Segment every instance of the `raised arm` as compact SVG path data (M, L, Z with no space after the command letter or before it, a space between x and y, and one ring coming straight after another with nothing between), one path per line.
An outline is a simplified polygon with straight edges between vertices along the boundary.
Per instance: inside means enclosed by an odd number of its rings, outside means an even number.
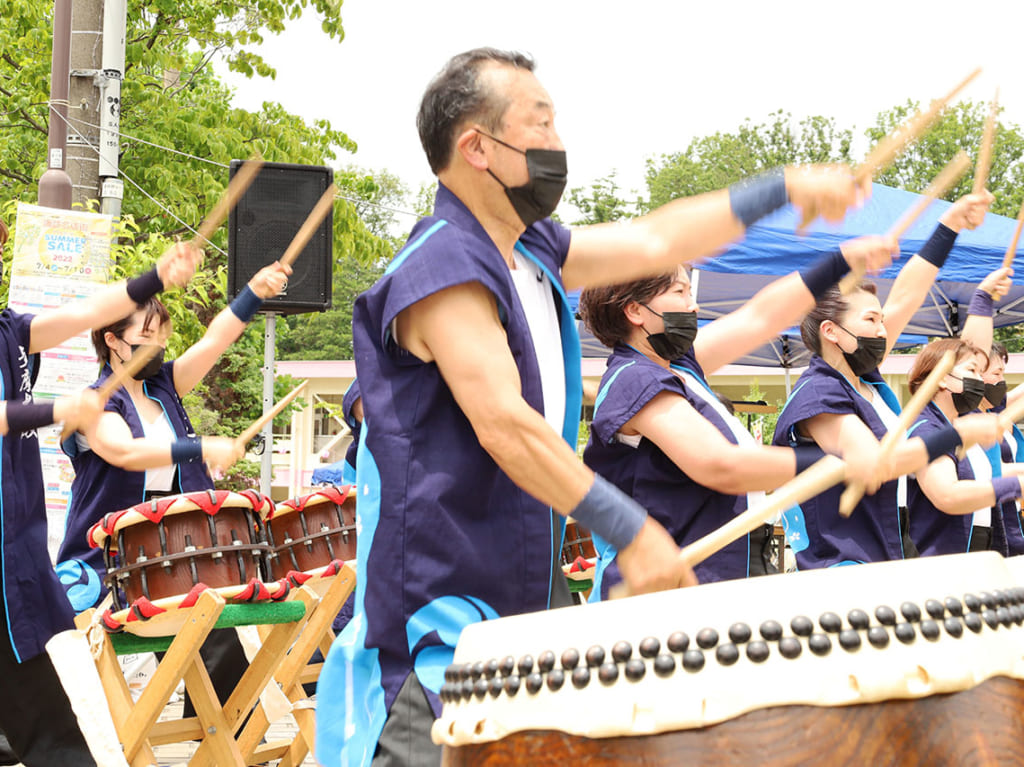
M183 396L194 388L216 363L220 356L241 334L264 300L279 294L292 271L291 267L274 262L259 271L228 307L218 313L201 339L178 358L173 367L175 389L179 396Z
M501 469L523 490L561 514L578 513L581 509L593 511L594 493L600 494L601 510L590 527L614 543L619 523L628 518L632 533L620 550L620 568L633 590L651 590L695 583L692 572L678 560L678 549L665 530L650 518L632 501L605 482L597 482L593 473L578 460L573 450L522 397L520 379L493 297L480 283L468 283L443 290L413 305L398 316L397 338L401 346L422 361L436 364L483 447ZM602 519L613 523L601 526Z
M868 185L858 188L848 166L808 166L777 171L722 190L673 201L644 216L629 221L581 227L573 230L568 257L562 271L563 279L568 289L621 283L668 271L679 265L710 256L725 245L739 238L756 220L789 202L804 210L820 211L827 220L840 221L848 208L858 203L866 192Z
M981 193L965 195L958 200L940 216L938 226L932 236L918 254L914 255L901 270L895 281L883 308L884 322L887 333L887 355L894 347L900 335L926 297L959 232L964 228L973 229L983 222L985 213L994 198L987 190Z
M993 340L993 323L994 303L1007 294L1012 286L1011 278L1013 273L1012 269L1001 267L985 277L978 287L969 305L968 312L961 335L962 339L970 342L987 354L991 351Z
M111 285L90 298L36 314L31 324L30 353L35 353L58 345L66 340L87 330L108 325L126 316L137 309L139 304L166 288L184 286L190 280L202 258L202 252L191 243L175 243L162 255L153 269L139 277Z
M694 343L694 353L707 375L754 350L797 322L814 307L818 296L833 285L851 268L861 271L874 271L885 267L898 252L897 242L891 237L870 236L854 239L842 244L837 252L825 254L816 263L799 273L792 273L773 282L758 292L739 309L713 322L701 329Z

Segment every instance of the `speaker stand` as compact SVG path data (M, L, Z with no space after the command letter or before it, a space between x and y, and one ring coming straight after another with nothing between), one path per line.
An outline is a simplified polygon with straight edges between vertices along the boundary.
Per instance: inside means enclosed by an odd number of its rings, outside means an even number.
M271 312L265 314L263 385L263 414L267 413L274 407L274 398L276 339L276 314ZM272 420L263 427L264 447L261 460L260 493L268 497L272 497L273 422Z

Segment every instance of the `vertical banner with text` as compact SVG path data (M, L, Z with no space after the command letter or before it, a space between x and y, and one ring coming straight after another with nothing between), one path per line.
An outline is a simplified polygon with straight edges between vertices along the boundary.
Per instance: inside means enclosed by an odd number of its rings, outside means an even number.
M21 203L18 207L8 305L14 311L35 314L92 296L106 285L111 265L110 246L112 232L112 217L100 214L47 208ZM72 393L91 384L97 378L98 362L87 331L69 339L59 346L42 352L40 371L33 389L35 399L44 399ZM49 550L53 560L63 534L64 520L73 474L70 462L60 449L58 427L39 429L39 437L49 531Z

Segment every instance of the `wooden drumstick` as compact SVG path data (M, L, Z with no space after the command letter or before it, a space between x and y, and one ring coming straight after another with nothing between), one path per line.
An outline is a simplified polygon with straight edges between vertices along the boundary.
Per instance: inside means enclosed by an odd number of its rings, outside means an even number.
M927 110L918 112L876 144L862 163L854 169L854 179L858 186L868 181L878 172L888 167L899 154L916 141L930 128L950 101L965 87L980 74L981 69L977 68L943 97L933 101ZM817 215L816 211L810 210L804 213L799 229L804 230Z
M680 550L679 558L692 567L739 538L774 518L777 514L825 491L842 481L846 471L846 463L836 456L827 455L777 489L760 504L738 515L724 525ZM623 582L609 589L609 599L616 599L630 596L631 592L627 584Z
M1016 254L1018 243L1024 224L1024 201L1022 203L1017 220L1016 228L1010 243L1004 255L1003 264L1003 268L1012 268Z
M109 398L149 362L162 347L155 344L147 344L141 346L132 356L118 371L114 372L98 387L97 392L101 401L101 405L105 405ZM65 428L61 435L61 443L65 440L75 431Z
M309 381L304 381L282 399L268 412L259 418L240 435L235 440L235 447L243 450L250 440L263 429L263 427L279 414L300 394Z
M973 189L973 193L980 194L985 190L991 165L991 158L998 112L999 91L997 89L990 106L990 111L985 124L977 160Z
M264 161L257 154L243 163L220 198L198 228L196 242L198 247L203 248L223 222L235 205L251 184L260 170Z
M888 431L882 439L879 451L879 464L883 465L888 462L891 454L926 405L935 395L941 382L955 366L955 353L950 349L943 356L902 411L896 426ZM865 487L861 482L850 482L844 490L840 498L839 512L842 517L848 517L864 495Z
M920 199L912 205L890 229L888 234L898 241L907 230L932 202L947 192L966 171L970 164L970 160L966 153L961 151L944 167L923 192ZM854 290L864 277L864 272L860 270L852 270L838 282L841 295L847 295Z
M332 209L334 200L338 190L333 182L324 193L291 242L280 260L283 265L288 265L292 264L305 247L322 221Z

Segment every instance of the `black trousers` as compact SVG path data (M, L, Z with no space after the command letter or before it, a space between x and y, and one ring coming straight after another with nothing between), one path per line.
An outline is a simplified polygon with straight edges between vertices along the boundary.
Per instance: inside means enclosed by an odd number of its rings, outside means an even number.
M17 662L8 634L6 616L0 601L0 714L0 728L6 736L13 752L26 767L95 767L95 762L90 753L68 699L47 653L43 653L22 663Z

